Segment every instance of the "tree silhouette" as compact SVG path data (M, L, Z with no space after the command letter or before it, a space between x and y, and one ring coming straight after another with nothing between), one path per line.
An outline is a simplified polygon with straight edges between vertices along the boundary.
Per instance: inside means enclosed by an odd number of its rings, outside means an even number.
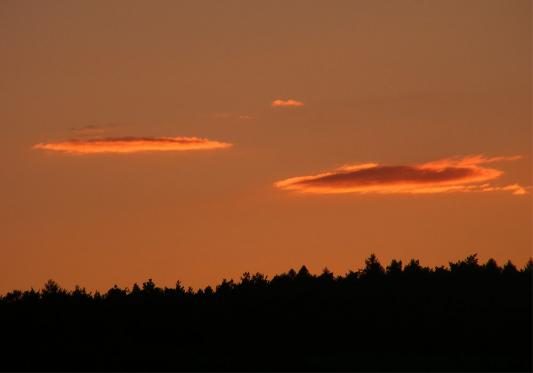
M517 270L516 266L509 260L510 261L507 261L503 267L502 271L502 275L507 276L512 276L516 275L518 271Z
M364 278L378 278L384 276L385 272L384 268L383 267L377 258L375 254L372 253L365 261L365 267L362 272Z
M496 261L492 258L491 258L482 266L482 270L488 275L492 277L495 277L501 274L501 268L498 266Z
M402 261L393 259L390 264L386 269L387 275L392 276L397 276L401 274L402 272Z
M51 279L49 279L44 285L42 292L42 294L44 297L57 295L58 294L62 291L58 283Z
M298 272L296 276L300 279L307 279L311 278L311 275L309 271L305 265L302 265L302 266Z
M336 276L326 268L318 275L311 274L306 266L276 275L270 280L264 275L245 272L238 282L225 279L213 289L209 286L199 290L185 289L178 280L174 287L159 288L151 279L127 289L115 285L104 293L90 293L78 286L72 291L63 290L54 280L48 280L41 290L14 290L0 297L0 326L6 341L0 365L1 370L85 370L264 371L325 371L531 371L532 259L520 270L508 260L502 268L492 259L480 265L476 253L446 266L423 267L417 259L411 259L404 267L401 260L392 260L385 270L374 253L366 259L364 269L349 271L345 276Z

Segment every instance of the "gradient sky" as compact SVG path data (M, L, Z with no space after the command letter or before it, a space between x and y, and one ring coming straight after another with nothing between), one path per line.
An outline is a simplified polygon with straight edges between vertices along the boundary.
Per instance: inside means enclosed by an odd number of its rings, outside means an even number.
M522 266L532 254L532 180L531 2L523 0L343 1L5 1L0 2L0 181L0 293L16 288L40 287L50 277L69 289L77 283L91 290L128 285L151 278L160 285L172 286L178 279L194 288L241 276L244 271L273 274L306 264L313 273L326 267L339 274L359 267L372 251L382 260L419 258L424 265L443 265L477 251L480 259L512 260ZM317 175L332 193L303 193L278 187L283 180ZM389 192L408 176L415 187L437 180L457 188L433 193ZM363 184L373 184L389 193L353 192ZM152 149L163 144L173 150L137 152L148 144ZM470 178L482 175L483 180L470 190ZM183 143L199 144L200 149L180 149ZM482 154L485 163L467 161ZM522 156L496 162L488 158ZM128 149L122 154L109 153L110 149ZM352 192L336 193L343 184Z

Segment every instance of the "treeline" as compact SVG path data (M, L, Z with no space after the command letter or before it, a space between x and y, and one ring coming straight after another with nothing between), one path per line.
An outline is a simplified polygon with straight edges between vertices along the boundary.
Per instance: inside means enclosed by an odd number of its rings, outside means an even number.
M312 274L304 267L269 278L259 273L245 273L238 282L224 280L214 288L185 289L178 280L175 287L159 287L151 280L125 289L115 286L104 293L91 293L80 287L67 291L50 279L41 290L11 291L0 298L0 325L6 346L0 364L1 370L99 370L194 370L198 371L257 370L431 371L532 371L532 260L520 269L509 261L501 267L492 259L480 265L476 255L436 268L423 267L416 259L405 264L396 260L385 266L372 254L361 269L338 277L326 269L319 275Z

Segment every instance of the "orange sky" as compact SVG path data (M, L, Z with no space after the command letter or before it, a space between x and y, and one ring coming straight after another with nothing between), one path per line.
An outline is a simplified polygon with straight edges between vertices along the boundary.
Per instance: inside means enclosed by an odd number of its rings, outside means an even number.
M16 288L40 287L49 277L70 288L79 283L91 290L130 285L151 278L160 285L173 285L178 278L187 286L203 286L250 271L272 274L305 264L315 273L326 267L339 274L360 267L371 251L384 261L416 257L425 265L440 265L476 252L481 259L514 260L521 266L532 255L531 2L523 0L345 1L211 1L1 1L0 6L0 123L4 134L0 138L0 293Z

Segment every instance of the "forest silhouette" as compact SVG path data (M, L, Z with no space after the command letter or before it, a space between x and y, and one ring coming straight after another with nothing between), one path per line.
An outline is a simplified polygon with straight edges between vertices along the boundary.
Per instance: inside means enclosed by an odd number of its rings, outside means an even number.
M0 370L107 371L126 370L253 371L532 371L532 260L519 270L509 261L501 267L492 259L481 265L475 255L435 268L423 267L417 259L404 264L396 259L384 267L374 255L370 255L362 269L338 277L326 269L319 275L312 274L304 267L268 278L262 274L244 273L239 281L224 280L214 288L185 289L178 280L175 287L159 287L151 280L125 289L115 286L104 293L90 293L80 286L69 292L50 279L41 290L11 291L0 298L0 318L3 341Z

